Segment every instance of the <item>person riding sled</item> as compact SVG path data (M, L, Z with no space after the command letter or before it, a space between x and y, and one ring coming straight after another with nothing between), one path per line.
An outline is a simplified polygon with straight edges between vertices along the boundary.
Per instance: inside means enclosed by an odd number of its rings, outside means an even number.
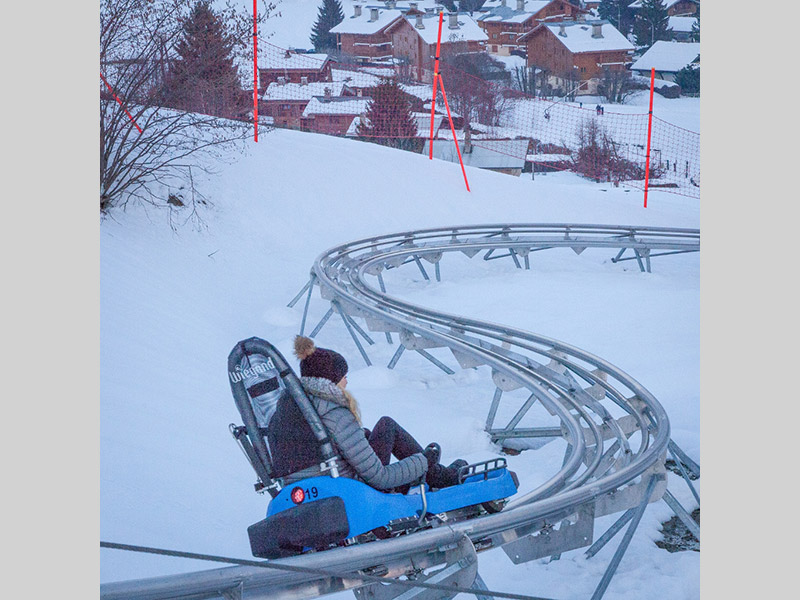
M423 449L413 436L390 417L382 416L372 429L362 427L358 403L347 389L348 364L341 354L329 349L317 348L312 339L297 335L294 341L294 353L300 361L301 383L343 461L339 463L340 476L359 478L375 489L387 491L404 491L424 477L430 488L444 488L458 484L458 470L468 462L460 459L446 466L439 463L441 448L435 441ZM289 483L319 474L322 459L317 443L308 425L292 399L287 396L279 400L275 415L270 421L267 436L276 474ZM397 462L390 462L393 455Z

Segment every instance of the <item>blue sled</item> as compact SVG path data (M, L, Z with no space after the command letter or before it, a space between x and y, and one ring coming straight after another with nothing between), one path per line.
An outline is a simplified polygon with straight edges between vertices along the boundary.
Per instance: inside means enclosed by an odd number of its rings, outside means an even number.
M436 515L474 506L482 507L488 512L499 510L497 503L515 494L518 486L515 475L506 468L503 458L462 468L462 484L429 492L427 485L424 499L419 486L414 487L406 494L381 492L358 480L341 477L319 476L303 480L285 488L270 502L266 518L248 528L253 555L262 558L276 558L298 554L309 549L324 549L371 532L377 537L391 537L393 532L414 530L428 526L423 520L426 515ZM491 464L495 466L481 470L477 468Z

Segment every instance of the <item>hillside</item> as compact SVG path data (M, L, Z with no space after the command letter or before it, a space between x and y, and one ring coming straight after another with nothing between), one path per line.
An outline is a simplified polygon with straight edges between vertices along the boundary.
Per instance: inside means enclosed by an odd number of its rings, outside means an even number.
M351 239L412 228L498 222L571 222L699 227L699 202L654 190L644 210L641 192L592 183L568 173L518 178L469 168L471 193L465 192L460 166L356 141L283 130L263 134L202 183L213 206L203 211L204 228L169 228L165 212L131 209L101 224L101 378L100 427L101 487L100 535L102 540L249 558L246 527L263 517L267 499L252 492L253 474L227 430L229 422L240 423L225 376L226 355L238 340L255 335L271 340L289 358L292 337L299 329L302 307L285 306L306 281L314 257L328 247ZM664 405L671 419L674 440L699 459L699 256L655 258L653 274L640 274L634 263L612 264L607 253L550 252L533 259L531 272L515 270L514 264L442 261L443 283L425 283L417 270L399 271L387 282L396 293L415 302L509 324L568 341L610 360L647 386ZM350 387L360 402L366 424L390 413L422 440L441 442L444 460L494 455L479 422L488 402L480 374L462 372L450 378L426 361L405 357L392 372L385 367L395 348L379 341L370 351L375 366L366 368L342 325L331 321L317 337L319 345L339 349L351 364ZM670 509L660 502L649 508L606 598L642 598L645 586L671 598L699 598L699 553L668 553L652 544ZM587 563L578 551L548 565L539 561L515 567L497 550L481 556L481 573L491 589L553 597L588 597L613 553L613 544ZM101 582L212 568L219 565L101 550ZM528 488L562 459L563 446L552 444L508 460ZM314 325L327 308L315 295L309 320ZM608 527L614 519L607 516L598 526ZM678 497L691 508L691 498Z

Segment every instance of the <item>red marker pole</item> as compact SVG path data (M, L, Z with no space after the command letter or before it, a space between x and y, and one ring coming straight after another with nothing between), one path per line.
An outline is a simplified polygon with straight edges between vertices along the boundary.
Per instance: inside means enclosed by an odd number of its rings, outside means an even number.
M258 79L257 56L257 0L253 0L253 36L254 58L254 88L253 92L254 114L254 141L258 142Z
M439 78L439 70L440 48L441 37L443 18L443 12L440 12L435 60L433 80L433 89L431 113L430 135L429 152L429 159L432 160L432 151L434 135L435 107L437 91L437 82Z
M100 72L100 77L112 95L120 106L125 112L133 124L141 135L142 130L133 117L116 94L113 89Z
M651 139L653 108L654 78L654 68L651 68L650 97L649 103L648 132L646 156L645 190L644 191L644 208L647 208L647 202L649 183L650 159Z
M449 121L454 142L464 178L467 191L470 192L470 190L466 174L456 134L450 111L445 89L443 82L440 76L440 83Z

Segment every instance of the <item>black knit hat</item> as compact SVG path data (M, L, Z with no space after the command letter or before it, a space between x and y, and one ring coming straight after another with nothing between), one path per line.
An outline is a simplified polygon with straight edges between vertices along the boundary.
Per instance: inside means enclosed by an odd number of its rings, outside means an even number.
M321 348L316 348L312 340L299 335L295 339L295 354L300 360L301 377L321 377L329 380L336 384L348 373L348 365L343 356L333 350Z

